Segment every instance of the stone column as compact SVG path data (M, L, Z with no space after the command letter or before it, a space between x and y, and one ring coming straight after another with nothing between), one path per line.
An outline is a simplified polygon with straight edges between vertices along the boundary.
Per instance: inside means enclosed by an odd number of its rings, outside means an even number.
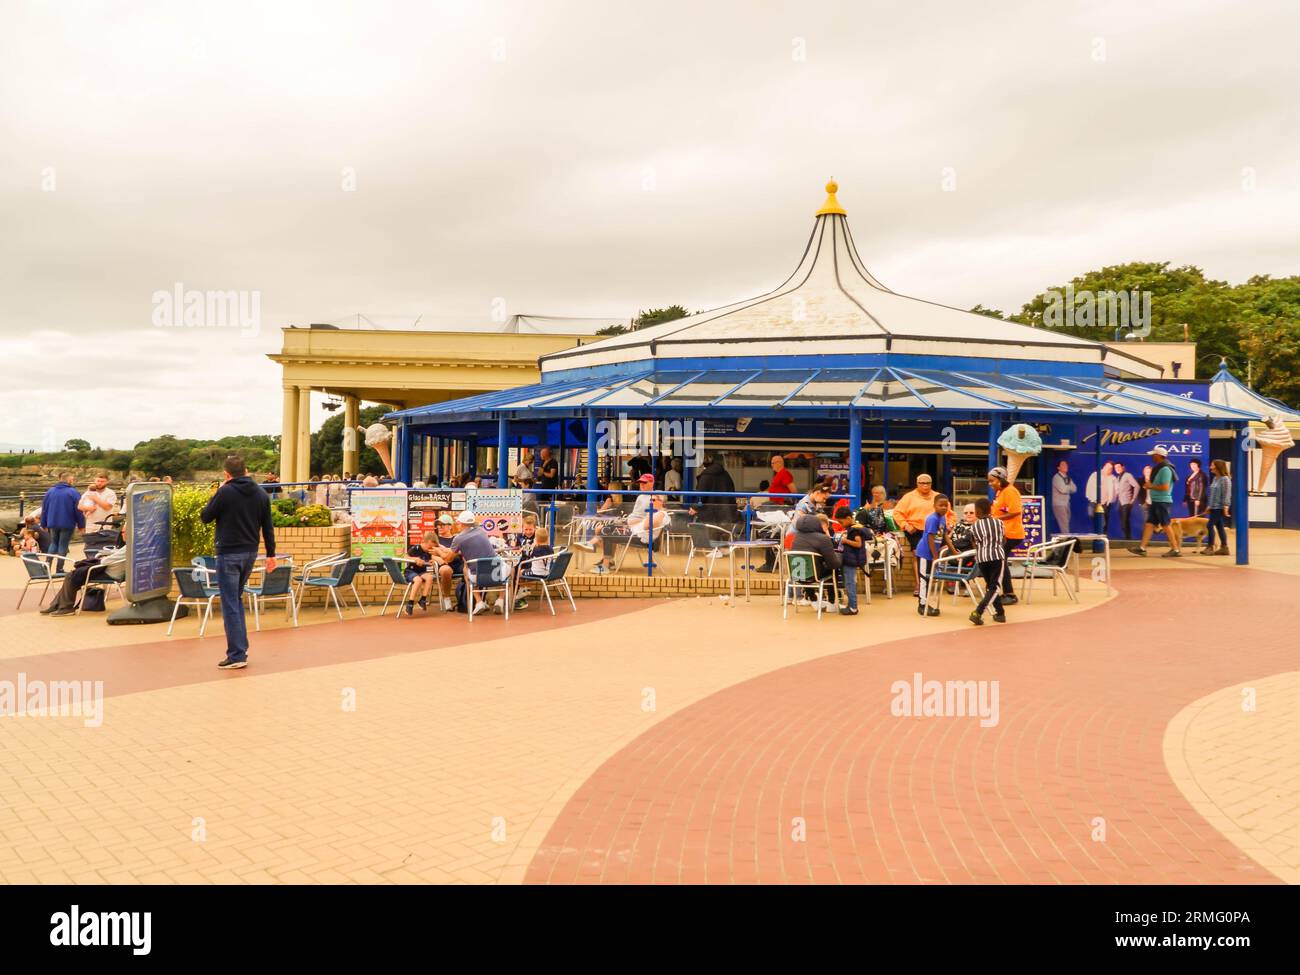
M296 387L286 385L283 389L282 427L280 445L280 464L279 477L282 482L292 481L296 472L298 393Z
M305 386L298 389L297 448L294 481L307 481L310 477L311 450L310 429L311 388Z
M344 433L342 457L342 473L350 473L354 475L358 472L360 449L362 443L361 435L357 430L359 423L359 398L354 395L344 395Z

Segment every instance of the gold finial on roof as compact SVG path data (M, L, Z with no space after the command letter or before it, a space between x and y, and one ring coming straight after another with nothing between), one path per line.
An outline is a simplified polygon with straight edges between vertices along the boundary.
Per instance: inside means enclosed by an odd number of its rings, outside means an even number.
M833 178L826 184L825 188L828 195L820 210L817 211L816 216L831 214L846 215L846 213L839 203L835 195L838 189L838 185Z

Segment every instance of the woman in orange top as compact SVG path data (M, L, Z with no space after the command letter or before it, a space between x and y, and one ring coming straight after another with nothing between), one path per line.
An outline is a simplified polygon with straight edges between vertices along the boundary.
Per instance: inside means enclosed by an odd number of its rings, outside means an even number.
M1013 604L1019 601L1013 592L1010 571L1010 560L1012 551L1023 543L1025 536L1022 514L1023 506L1019 490L1009 481L1007 469L1000 466L989 470L988 483L997 492L992 504L992 515L1001 521L1004 533L1005 556L1001 587L1003 604Z

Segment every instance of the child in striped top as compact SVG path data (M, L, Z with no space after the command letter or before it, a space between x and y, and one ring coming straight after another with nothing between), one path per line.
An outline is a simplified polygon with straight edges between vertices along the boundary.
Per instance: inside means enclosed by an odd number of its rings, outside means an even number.
M1005 559L1004 532L1002 523L991 516L992 505L987 498L979 498L975 500L976 520L971 529L971 536L975 544L975 553L978 570L984 582L985 593L977 608L970 615L971 622L977 625L984 625L983 614L990 601L993 605L995 622L1007 622L1001 599L1001 584Z

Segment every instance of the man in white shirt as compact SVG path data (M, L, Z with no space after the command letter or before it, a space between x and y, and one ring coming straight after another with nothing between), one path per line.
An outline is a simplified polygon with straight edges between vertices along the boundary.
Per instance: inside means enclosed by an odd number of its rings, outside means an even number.
M516 481L522 480L526 477L531 482L534 476L532 458L529 451L525 449L521 449L519 462L513 470L511 474L512 479Z
M101 475L95 478L91 485L82 496L78 506L85 518L84 533L89 534L103 530L105 522L116 513L117 497L114 491L109 487L107 478Z

